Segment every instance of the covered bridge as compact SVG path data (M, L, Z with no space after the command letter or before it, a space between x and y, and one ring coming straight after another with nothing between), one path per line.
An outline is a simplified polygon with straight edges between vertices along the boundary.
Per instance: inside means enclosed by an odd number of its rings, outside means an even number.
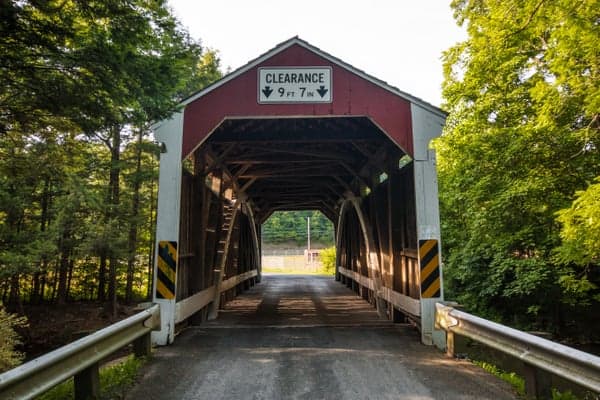
M160 345L172 342L177 324L200 322L207 318L217 318L220 304L261 280L260 251L261 224L274 212L281 210L319 210L333 222L336 230L337 264L335 277L375 306L382 318L413 321L420 330L423 343L443 345L443 333L433 328L434 303L443 297L438 199L434 152L428 148L431 139L440 135L445 121L444 112L353 67L296 37L285 42L184 101L179 112L154 126L157 140L162 143L159 184L154 301L161 304L161 331L154 334L153 340Z

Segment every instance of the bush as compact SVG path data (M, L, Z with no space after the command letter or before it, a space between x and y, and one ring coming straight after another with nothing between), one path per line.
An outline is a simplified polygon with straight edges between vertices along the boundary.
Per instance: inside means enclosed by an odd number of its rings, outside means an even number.
M20 364L25 355L14 348L22 344L21 339L15 329L19 327L25 327L27 324L27 318L7 313L0 304L0 372L3 372L12 368Z
M323 268L324 274L333 275L335 272L336 250L334 246L327 248L320 251L320 258Z

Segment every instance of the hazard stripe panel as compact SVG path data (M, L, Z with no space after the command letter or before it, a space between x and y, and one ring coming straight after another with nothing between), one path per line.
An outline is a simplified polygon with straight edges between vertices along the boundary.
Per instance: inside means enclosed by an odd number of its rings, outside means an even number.
M440 265L438 241L434 239L419 240L420 277L421 289L421 298L435 298L441 296L440 271Z
M177 242L173 241L161 241L160 240L158 250L156 294L156 298L161 299L166 299L170 300L175 298L176 271L177 267Z

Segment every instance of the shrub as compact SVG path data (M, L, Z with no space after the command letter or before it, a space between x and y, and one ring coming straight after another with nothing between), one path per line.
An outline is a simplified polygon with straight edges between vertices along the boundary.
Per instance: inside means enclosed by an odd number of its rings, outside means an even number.
M331 275L335 273L336 250L334 246L327 248L320 251L320 259L322 263L324 273Z
M19 316L7 313L0 304L0 372L3 372L12 368L20 364L25 355L14 348L22 344L21 339L15 329L19 327L24 327L27 325L27 321L26 317Z

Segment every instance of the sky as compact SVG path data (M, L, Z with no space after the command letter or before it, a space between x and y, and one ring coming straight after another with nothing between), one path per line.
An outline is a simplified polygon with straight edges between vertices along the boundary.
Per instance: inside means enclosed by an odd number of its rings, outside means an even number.
M442 52L467 37L464 30L456 25L449 6L450 0L373 0L367 1L345 0L256 0L252 1L236 0L168 0L176 16L186 26L193 37L200 40L203 46L218 50L223 70L234 70L293 36L297 36L326 52L401 90L437 106L441 106Z

